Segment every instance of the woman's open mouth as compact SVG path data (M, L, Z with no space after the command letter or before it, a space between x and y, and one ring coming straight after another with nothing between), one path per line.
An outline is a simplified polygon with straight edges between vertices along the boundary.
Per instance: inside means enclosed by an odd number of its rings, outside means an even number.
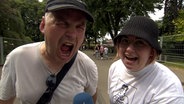
M126 59L130 61L135 61L139 58L137 57L135 57L125 56Z

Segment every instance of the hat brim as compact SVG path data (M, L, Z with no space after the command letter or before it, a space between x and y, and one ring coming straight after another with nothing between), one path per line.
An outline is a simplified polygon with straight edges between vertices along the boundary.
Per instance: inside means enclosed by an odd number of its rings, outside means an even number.
M75 9L81 11L85 14L87 20L91 22L94 22L94 19L91 13L90 14L87 10L79 8L79 7L72 5L66 4L68 5L64 4L61 4L63 5L57 5L49 7L48 7L46 11L53 11L67 9Z

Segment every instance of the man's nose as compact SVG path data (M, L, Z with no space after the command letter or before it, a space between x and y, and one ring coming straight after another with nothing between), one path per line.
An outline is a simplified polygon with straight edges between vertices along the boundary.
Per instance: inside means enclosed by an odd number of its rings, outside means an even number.
M70 38L75 38L77 33L76 28L73 26L69 26L71 27L68 27L66 32L66 36Z

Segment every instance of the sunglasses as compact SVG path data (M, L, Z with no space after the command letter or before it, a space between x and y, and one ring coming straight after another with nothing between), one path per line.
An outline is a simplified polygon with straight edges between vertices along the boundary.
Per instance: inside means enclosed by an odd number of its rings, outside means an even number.
M56 84L56 76L53 74L52 74L47 78L46 83L46 84L51 91L55 86Z
M48 87L44 94L44 98L43 96L41 100L39 101L42 101L38 104L49 104L50 100L51 101L55 87L56 87L56 76L53 74L52 74L47 78L46 83L47 87Z

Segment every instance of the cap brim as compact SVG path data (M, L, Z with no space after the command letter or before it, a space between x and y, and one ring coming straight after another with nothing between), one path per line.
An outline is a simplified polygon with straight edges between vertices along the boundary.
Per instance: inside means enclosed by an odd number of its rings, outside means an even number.
M48 7L46 11L53 11L67 9L74 9L82 11L85 15L87 20L91 22L94 22L94 19L92 15L91 16L91 12L90 14L87 10L85 10L73 5L56 5L54 6Z

